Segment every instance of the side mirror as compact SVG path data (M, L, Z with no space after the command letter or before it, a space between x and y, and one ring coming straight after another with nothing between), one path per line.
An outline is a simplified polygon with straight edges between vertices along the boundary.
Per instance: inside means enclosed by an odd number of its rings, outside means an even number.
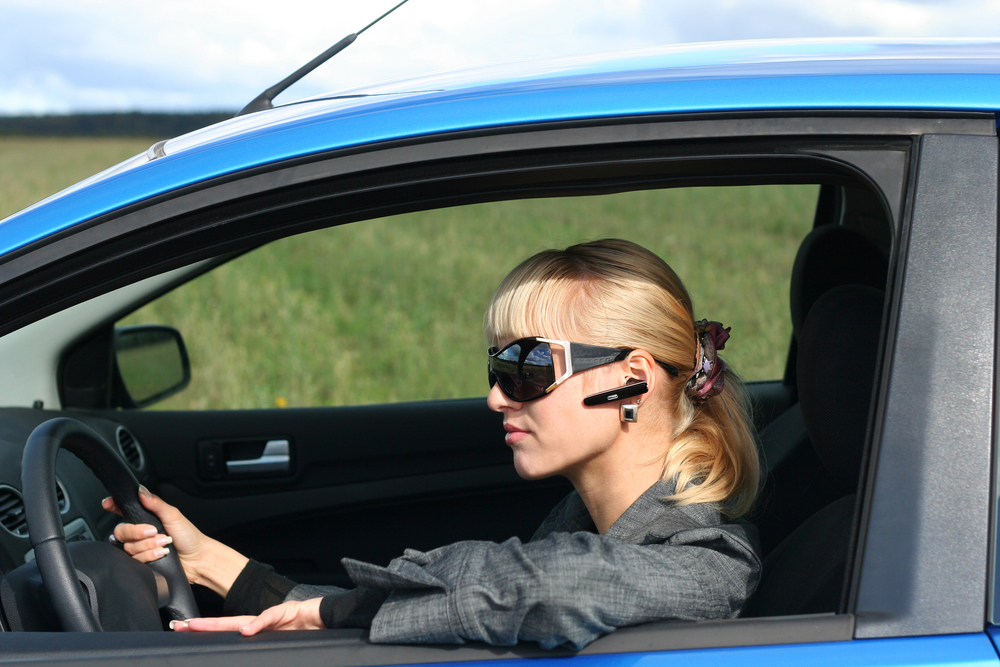
M157 325L137 325L114 329L114 344L116 379L115 404L127 408L142 408L175 394L188 386L191 377L189 359L181 334L172 327Z

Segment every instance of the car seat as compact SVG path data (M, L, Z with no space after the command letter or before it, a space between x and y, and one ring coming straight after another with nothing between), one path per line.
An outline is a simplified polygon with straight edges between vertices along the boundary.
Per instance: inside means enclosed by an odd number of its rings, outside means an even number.
M763 470L767 474L758 506L752 518L760 530L762 548L765 556L807 518L820 508L844 494L844 489L836 478L830 476L818 459L811 444L799 403L795 403L768 424L759 434ZM814 229L802 242L793 266L790 289L790 307L793 335L789 366L790 382L796 383L798 350L802 339L804 322L812 307L823 294L836 287L848 284L865 285L883 291L887 282L888 257L870 238L855 230L835 225L824 225Z
M888 257L875 243L862 233L850 228L833 225L823 225L812 230L802 241L793 266L790 287L790 306L793 334L796 340L801 340L804 323L813 305L826 292L841 285L865 285L884 291L887 281Z
M801 412L813 449L826 471L846 493L815 512L766 556L758 590L744 611L744 616L774 616L838 611L849 552L856 491L858 485L876 368L884 298L883 291L865 285L848 285L831 289L817 299L802 326L798 357L798 380Z

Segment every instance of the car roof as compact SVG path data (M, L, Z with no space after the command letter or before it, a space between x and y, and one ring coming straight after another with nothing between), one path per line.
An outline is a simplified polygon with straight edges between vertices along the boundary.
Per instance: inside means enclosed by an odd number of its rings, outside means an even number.
M147 152L78 184L0 222L0 256L92 218L189 185L255 167L323 152L451 132L564 121L667 114L817 110L921 110L994 112L1000 108L1000 40L894 40L822 39L818 40L768 40L677 45L592 56L519 63L413 77L315 97L229 120L156 145Z

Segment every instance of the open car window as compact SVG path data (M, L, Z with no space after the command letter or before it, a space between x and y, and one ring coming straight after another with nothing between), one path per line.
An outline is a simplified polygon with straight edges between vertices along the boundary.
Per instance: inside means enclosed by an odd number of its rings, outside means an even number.
M535 251L603 237L625 237L655 251L676 269L693 296L696 319L709 318L733 327L733 342L724 353L728 363L748 381L780 380L784 375L791 333L788 305L789 276L798 246L813 225L820 187L813 185L759 186L679 188L579 197L529 199L446 208L350 224L282 239L245 254L172 291L118 322L118 326L165 323L181 331L190 354L192 379L187 389L155 405L157 409L246 409L371 404L484 396L488 387L483 366L482 314L494 288L512 267Z
M692 293L697 317L720 320L734 331L724 357L749 383L767 478L760 503L749 518L758 525L768 554L816 512L837 500L844 531L829 535L839 554L847 551L859 471L845 480L827 470L812 447L795 399L795 352L789 290L797 254L817 226L863 237L880 252L880 289L885 287L890 233L881 200L863 187L783 184L646 189L613 194L509 200L443 208L355 222L283 238L239 256L164 295L116 323L120 327L163 323L180 329L188 343L193 377L189 388L157 405L168 411L214 411L212 420L247 421L289 443L296 455L284 471L248 475L235 469L263 454L264 439L195 436L189 448L199 462L198 474L171 499L197 512L222 539L303 583L351 585L337 558L344 555L371 562L386 562L406 548L429 549L461 539L503 540L513 535L526 540L568 487L557 479L528 485L511 479L509 456L480 402L452 401L486 394L481 316L494 287L515 264L537 250L608 236L626 237L654 250L676 269ZM320 497L288 519L262 492L279 491L299 475L311 489L340 488L463 470L485 470L491 471L484 484L505 487L497 493L467 478L441 495L423 491L378 497L376 508L360 506L353 492L331 506ZM341 407L327 419L297 411L277 422L264 414L275 408ZM809 611L838 611L843 569L832 577L823 606ZM331 522L344 530L309 544L302 538L316 522ZM752 611L754 616L792 615L780 596ZM251 518L233 519L224 500L243 495ZM505 520L478 526L485 505L508 508ZM477 425L442 437L433 431L459 417ZM184 480L183 457L171 455L169 474ZM209 469L206 456L225 458L229 470ZM413 422L419 412L436 421L429 432ZM316 433L296 433L302 419L315 420ZM427 408L393 408L408 401L432 401ZM445 496L464 493L463 509L457 510ZM359 452L344 432L365 439L366 450ZM880 333L878 321L868 343L877 350ZM373 431L364 423L374 415L385 423ZM867 423L867 401L859 418L862 433ZM246 418L219 416L233 410L247 412ZM379 537L357 540L375 525ZM858 456L865 441L861 432L854 438ZM870 391L874 364L862 381ZM168 443L155 443L161 462ZM424 517L446 517L432 527ZM850 626L830 625L835 635ZM827 272L822 259L813 272Z

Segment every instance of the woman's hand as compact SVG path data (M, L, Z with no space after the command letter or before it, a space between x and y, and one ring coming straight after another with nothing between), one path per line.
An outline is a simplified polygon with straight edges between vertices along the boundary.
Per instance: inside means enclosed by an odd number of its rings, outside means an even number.
M286 602L267 609L258 616L245 616L210 618L197 618L184 621L172 621L169 626L175 631L238 631L245 636L251 636L263 630L290 630L325 629L319 610L322 598L316 598L300 602L296 601Z
M144 486L139 486L139 498L144 507L157 516L163 525L166 535L157 533L156 529L148 524L120 524L114 529L113 539L123 545L125 551L141 562L148 563L164 557L172 547L176 550L189 582L204 585L225 597L236 578L249 560L234 550L203 534L177 509L149 492ZM102 500L102 506L105 510L123 515L111 497Z
M163 525L166 535L159 534L152 525L122 523L115 528L113 538L123 545L125 551L141 562L148 563L159 559L169 552L169 545L173 544L190 579L193 568L191 561L199 556L205 549L203 542L206 538L180 511L149 492L144 486L139 486L139 498L144 507L158 517ZM104 510L123 515L112 498L108 497L101 502Z

